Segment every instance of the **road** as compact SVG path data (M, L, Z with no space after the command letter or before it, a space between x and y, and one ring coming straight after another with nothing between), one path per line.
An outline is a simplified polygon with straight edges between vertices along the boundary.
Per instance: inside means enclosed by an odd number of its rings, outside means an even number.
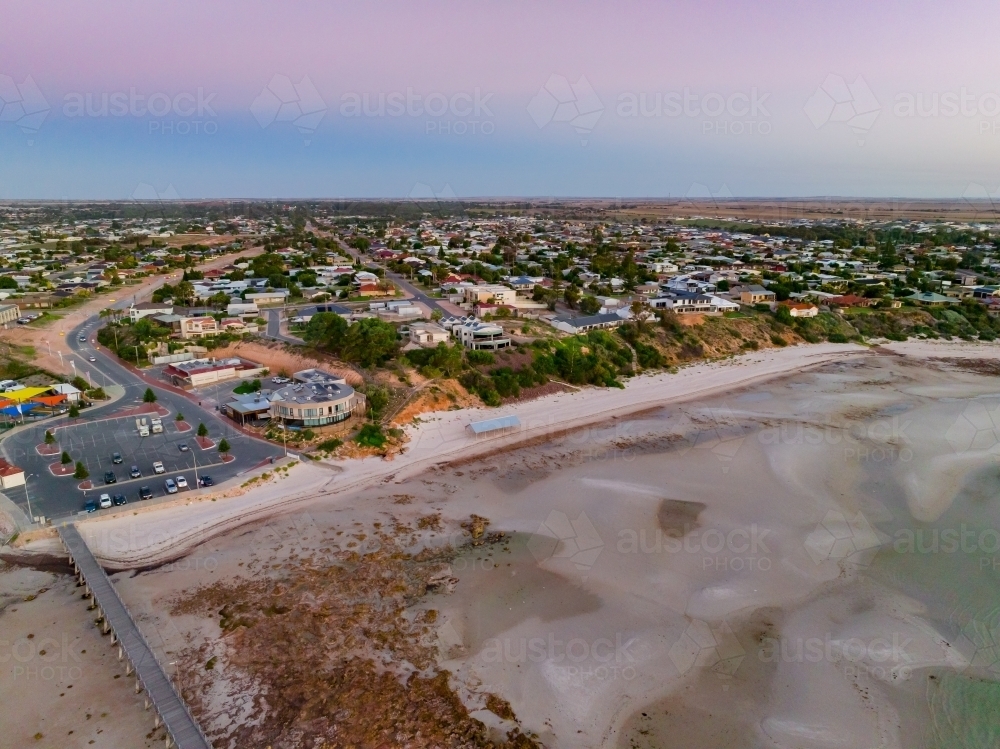
M171 414L163 419L165 432L140 439L133 418L107 420L114 412L141 405L145 391L151 384L120 364L115 356L93 342L102 322L94 315L66 336L66 345L71 351L68 357L76 372L97 386L121 385L126 393L114 404L85 409L71 426L65 418L41 420L31 427L7 436L0 445L0 450L6 459L25 470L28 486L5 490L6 494L27 512L29 495L32 514L58 518L82 510L85 501L105 492L110 494L123 493L129 502L135 502L139 486L148 484L156 497L165 494L164 480L182 475L193 485L196 460L202 475L208 463L211 476L217 484L282 452L273 444L249 437L236 429L229 420L170 389L152 384L158 403L168 409ZM40 456L34 448L43 442L46 428L65 427L56 431L61 449L69 452L74 462L80 460L87 465L94 488L85 492L77 488L79 481L71 477L55 477L48 469L49 464L59 461L59 456ZM173 418L179 411L194 429L201 422L209 429L209 438L218 443L224 437L230 443L235 460L222 465L217 449L199 450L194 439L196 432L178 433ZM114 470L118 478L118 484L105 487L102 478L107 470ZM168 471L163 475L153 476L151 463L156 460L162 461ZM128 481L129 467L134 464L140 468L144 478ZM122 454L122 464L111 464L114 451ZM188 443L190 450L181 452L179 443ZM121 308L127 307L129 300L115 304Z

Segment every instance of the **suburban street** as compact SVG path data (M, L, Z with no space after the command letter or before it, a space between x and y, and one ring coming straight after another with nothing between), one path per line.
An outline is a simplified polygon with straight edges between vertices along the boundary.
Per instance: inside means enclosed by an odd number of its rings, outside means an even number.
M125 395L110 405L97 405L82 411L79 419L47 419L7 436L0 445L4 458L25 470L28 485L4 492L27 513L30 496L31 514L57 518L80 511L87 500L104 493L125 495L129 503L138 501L139 486L150 486L155 498L165 495L164 480L185 475L192 492L195 488L195 462L200 477L208 472L217 484L282 453L281 449L236 430L227 419L170 389L148 382L120 364L116 357L95 344L97 329L103 324L95 315L67 335L66 345L72 352L69 357L77 373L97 386L121 385ZM61 449L69 452L74 462L80 460L87 466L94 488L84 492L76 487L80 482L71 476L56 477L49 470L49 464L59 461L59 455L40 456L35 448L43 442L46 429L53 429ZM116 412L141 406L145 390L152 385L159 404L170 412L163 418L164 432L140 438L133 417L110 419ZM230 444L233 461L223 464L216 446L201 451L194 438L198 424L204 422L215 445L224 437ZM179 411L192 429L184 433L177 431L175 416ZM119 483L105 487L103 477L106 470L115 471ZM143 475L141 479L129 480L129 467L137 464ZM166 473L154 476L152 462L163 461ZM112 453L120 452L123 463L112 465ZM180 443L187 443L189 450L181 452ZM78 342L79 335L86 335L87 343ZM125 309L127 300L114 305Z

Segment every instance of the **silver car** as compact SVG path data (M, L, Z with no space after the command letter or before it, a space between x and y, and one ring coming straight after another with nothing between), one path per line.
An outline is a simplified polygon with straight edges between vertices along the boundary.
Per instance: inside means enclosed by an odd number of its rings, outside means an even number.
M165 482L165 489L168 494L173 494L178 492L178 488L174 480L168 478Z

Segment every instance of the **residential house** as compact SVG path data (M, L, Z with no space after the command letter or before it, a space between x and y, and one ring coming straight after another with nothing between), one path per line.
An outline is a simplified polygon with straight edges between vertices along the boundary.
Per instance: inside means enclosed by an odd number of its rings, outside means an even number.
M483 322L474 318L463 323L455 325L451 328L452 336L458 339L465 348L475 350L495 350L510 347L511 341L500 325Z
M410 341L423 347L433 347L442 342L447 342L450 336L449 332L441 326L434 323L418 322L410 324L409 331L409 335Z
M258 363L236 357L219 360L213 358L197 359L173 363L164 368L163 374L173 385L185 387L198 387L232 379L246 379L259 376L267 369Z
M779 307L783 307L788 309L790 314L793 318L811 318L816 316L819 312L818 307L812 304L800 302L786 302L779 303Z
M574 334L600 329L616 328L626 322L625 318L613 313L575 317L567 315L553 317L551 323L558 331Z
M762 286L754 284L747 286L739 287L739 298L741 303L746 305L765 304L769 304L775 301L776 295Z
M485 284L473 286L464 287L463 294L465 302L473 306L482 303L504 305L513 305L516 299L516 290L509 287L497 284Z
M143 317L155 315L171 315L173 312L173 303L169 304L161 302L145 302L143 303L133 304L129 307L128 312L130 319L133 324Z
M0 306L0 324L6 325L10 323L15 322L20 318L20 311L18 306L13 304L4 304Z

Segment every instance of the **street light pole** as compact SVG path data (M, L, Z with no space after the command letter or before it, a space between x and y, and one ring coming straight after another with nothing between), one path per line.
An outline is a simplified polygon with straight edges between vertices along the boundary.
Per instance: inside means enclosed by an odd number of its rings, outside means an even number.
M31 507L28 486L28 479L32 476L27 475L25 479L25 485L26 499L28 507L30 521L34 524L35 520Z

